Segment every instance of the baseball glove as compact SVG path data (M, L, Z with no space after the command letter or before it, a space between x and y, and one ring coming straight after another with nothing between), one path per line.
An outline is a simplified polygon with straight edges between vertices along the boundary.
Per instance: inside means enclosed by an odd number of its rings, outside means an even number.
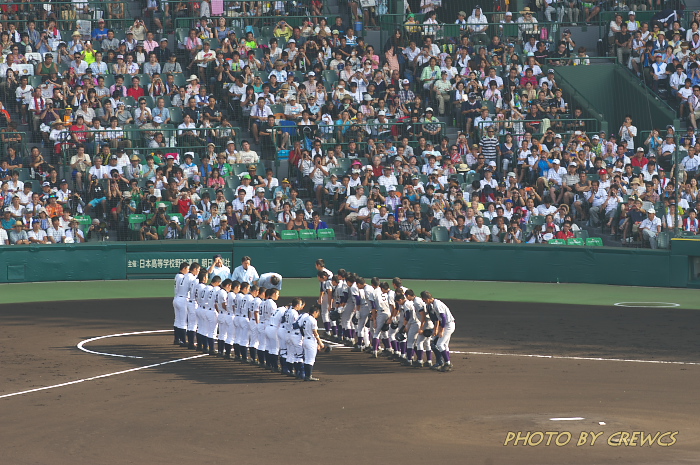
M390 329L390 325L388 322L386 323L381 327L381 331L388 331Z
M433 329L431 328L427 328L423 330L423 336L426 337L431 337L433 334Z
M336 310L331 310L329 314L331 321L340 321L340 313Z
M365 324L366 329L367 328L371 328L371 320L368 318Z
M357 316L358 315L354 315L352 318L352 322L354 325L358 324L359 320Z
M324 348L324 352L328 353L332 351L332 347L329 345L325 345Z
M406 334L402 331L400 331L396 333L395 338L397 341L401 342L405 340L406 338Z

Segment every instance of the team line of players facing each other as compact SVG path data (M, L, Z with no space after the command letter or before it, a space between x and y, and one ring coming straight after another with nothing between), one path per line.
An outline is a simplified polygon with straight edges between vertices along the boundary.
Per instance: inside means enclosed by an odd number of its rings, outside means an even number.
M313 368L318 350L326 348L319 336L317 320L320 315L320 307L314 305L308 312L304 312L305 301L295 297L287 307L278 307L276 302L280 295L279 289L272 287L266 289L250 283L213 276L209 282L208 271L196 263L182 263L175 279L175 297L173 303L175 314L175 344L225 358L230 360L232 348L234 353L234 359L243 363L256 364L263 368L305 381L319 381L313 375ZM269 281L272 286L280 285L281 278L274 274ZM217 339L217 350L213 349L215 335Z
M455 327L455 321L448 307L425 290L419 298L410 290L403 287L399 278L393 279L394 291L374 277L368 287L363 279L341 269L334 277L319 258L316 263L321 289L319 299L320 309L314 307L308 314L301 313L305 305L301 299L296 299L287 307L276 308L282 276L274 274L257 282L265 281L268 290L245 282L222 280L216 275L207 287L207 273L194 263L188 268L185 263L175 281L175 343L194 349L194 335L197 330L197 348L204 352L229 358L233 346L235 359L247 363L257 363L262 367L300 378L312 380L311 372L317 351L325 347L318 336L317 321L320 312L328 338L354 347L355 351L366 350L377 358L380 341L384 347L382 354L414 367L424 367L423 354L427 353L427 365L444 372L452 370L448 343ZM213 339L218 325L218 350L214 352ZM436 365L432 365L432 353L436 353Z
M453 367L450 356L449 343L455 328L455 320L449 308L441 301L434 298L430 292L424 291L418 296L414 291L403 286L400 277L392 280L393 287L373 276L368 285L364 278L341 269L334 275L325 268L322 260L318 260L316 264L320 286L319 304L321 308L321 316L327 339L350 346L357 352L365 351L375 358L379 356L380 342L383 347L381 355L400 362L404 365L419 368L426 366L444 372L452 371ZM433 366L432 359L433 352L436 359ZM425 353L428 360L422 361Z

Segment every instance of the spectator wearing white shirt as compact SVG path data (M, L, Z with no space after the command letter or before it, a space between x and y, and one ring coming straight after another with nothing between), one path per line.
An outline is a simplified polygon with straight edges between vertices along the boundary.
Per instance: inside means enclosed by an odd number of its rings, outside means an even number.
M637 128L632 123L632 119L630 115L625 115L624 122L619 131L619 135L621 140L627 143L627 152L629 156L633 156L635 147L634 139L637 135Z
M661 231L662 224L661 220L657 217L653 208L650 208L647 212L647 218L642 221L639 230L642 234L642 238L648 240L651 248L655 250L658 246L658 235Z
M488 26L488 21L485 15L483 15L480 5L476 5L471 15L466 22L471 33L470 39L473 44L478 45L484 45L489 43L489 39L486 33Z
M652 88L655 92L659 92L659 84L667 81L669 72L667 70L667 64L663 60L663 55L660 53L655 53L655 62L651 65L652 84Z
M398 185L398 181L392 172L392 167L385 167L383 175L378 178L378 182L380 186L384 186L388 193L390 189L394 189Z
M353 222L358 219L360 209L367 204L367 198L364 194L364 186L357 186L354 195L348 197L344 208L349 211L348 215L345 217L344 221L349 230L351 230L351 236L356 238L357 234Z
M700 158L696 156L694 147L690 147L688 150L688 154L682 159L681 164L687 174L688 179L695 177L697 173L700 162Z
M600 182L596 180L591 182L591 188L588 201L591 206L590 210L589 210L591 226L596 227L600 226L600 217L601 211L604 211L604 205L608 197L608 193L600 187Z
M671 87L671 91L674 95L678 96L678 91L684 87L687 76L684 71L683 66L679 64L675 67L675 72L669 76L669 86Z
M553 204L552 206L552 199L548 196L544 196L543 203L538 206L535 210L536 215L545 217L550 214L552 215L556 213L557 209Z

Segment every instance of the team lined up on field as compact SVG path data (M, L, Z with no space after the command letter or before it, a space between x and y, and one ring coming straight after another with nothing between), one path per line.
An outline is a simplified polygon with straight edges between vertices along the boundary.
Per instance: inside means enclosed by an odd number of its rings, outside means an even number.
M230 359L233 349L234 359L309 381L317 381L312 375L317 351L326 348L319 336L317 318L322 317L327 338L354 347L355 351L366 350L377 358L381 342L384 349L382 354L416 367L424 366L423 355L427 354L427 365L432 365L432 354L436 353L436 370L451 371L449 341L454 328L454 319L448 307L425 291L419 297L401 285L400 279L394 278L395 291L375 277L368 286L364 279L341 269L335 276L323 266L323 260L318 260L317 265L321 290L317 305L304 313L305 303L301 298L294 298L288 306L277 308L282 276L269 272L264 280L255 273L247 273L253 283L215 276L209 281L209 273L197 263L183 263L175 280L175 344ZM267 287L260 287L254 283L263 281ZM249 264L251 259L245 256L242 263ZM218 346L214 349L215 335Z

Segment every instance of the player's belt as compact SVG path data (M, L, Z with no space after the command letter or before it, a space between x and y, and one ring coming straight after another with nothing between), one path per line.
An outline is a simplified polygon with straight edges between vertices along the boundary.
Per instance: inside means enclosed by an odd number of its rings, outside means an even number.
M306 339L315 339L313 337L309 336L307 336Z

